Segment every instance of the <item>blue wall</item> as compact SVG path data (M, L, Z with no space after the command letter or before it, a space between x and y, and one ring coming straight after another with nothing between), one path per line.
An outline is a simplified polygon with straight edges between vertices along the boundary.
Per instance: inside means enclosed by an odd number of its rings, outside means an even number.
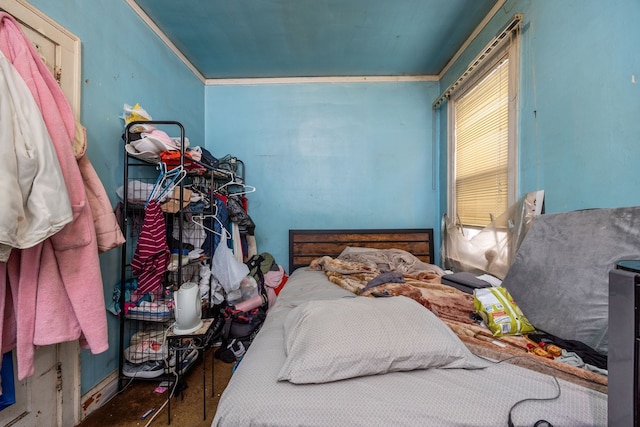
M216 156L231 154L243 160L246 166L246 183L257 187L257 191L249 195L249 212L256 225L256 237L259 252L270 252L281 265L288 269L288 230L310 228L392 228L437 227L437 192L433 178L434 162L432 143L431 101L438 93L438 82L362 83L323 83L217 86L209 86L205 89L206 119L206 146Z
M445 89L461 72L469 62L514 13L524 13L521 37L519 120L519 195L539 189L545 190L545 205L547 213L589 208L631 206L640 204L638 161L640 157L640 146L637 142L640 129L640 56L637 52L637 42L640 38L640 26L636 25L640 12L640 1L624 0L604 4L598 1L566 0L560 2L512 0L507 2L440 82ZM446 159L440 156L441 210L446 210ZM446 104L440 113L440 129L446 130ZM446 154L446 132L441 132L440 151Z
M446 206L446 108L442 108L434 122L431 104L441 90L454 80L483 46L515 12L524 13L520 67L519 180L520 194L540 188L545 190L547 212L640 204L639 177L635 167L640 156L640 144L635 143L640 133L640 59L636 45L640 32L634 18L640 17L640 3L635 0L607 2L575 0L551 1L509 0L440 82L299 84L248 86L203 86L122 1L32 0L33 4L82 39L82 122L88 128L89 143L88 154L115 205L114 191L122 182L121 115L123 104L139 102L157 119L181 120L193 145L205 145L216 156L231 154L246 162L248 182L259 190L249 196L249 211L257 226L258 250L271 252L282 265L288 265L287 229L293 228L356 228L433 227L439 235L439 219ZM117 368L117 320L110 315L110 351L97 356L82 352L82 394ZM107 300L119 276L118 251L100 255ZM433 126L437 126L437 148L432 147Z
M125 103L132 105L138 102L156 119L182 121L192 145L202 145L204 130L204 86L193 74L138 17L123 1L31 0L32 4L80 38L82 42L82 98L81 121L88 131L88 155L114 205L116 204L115 190L123 182L123 143L121 139L124 123L120 118ZM81 393L85 393L117 368L118 355L118 320L109 313L110 348L107 352L94 356L88 351L82 351L82 372ZM114 284L119 281L119 250L112 250L100 256L106 299L110 300Z

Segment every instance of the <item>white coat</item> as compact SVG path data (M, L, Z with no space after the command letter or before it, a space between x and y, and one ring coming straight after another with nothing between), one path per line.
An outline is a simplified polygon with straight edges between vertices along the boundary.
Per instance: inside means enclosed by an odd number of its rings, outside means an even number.
M53 144L39 109L24 80L4 55L0 51L0 158L4 160L0 172L0 192L2 199L0 218L0 262L7 262L12 247L22 249L32 247L58 232L73 219L71 206L61 169Z

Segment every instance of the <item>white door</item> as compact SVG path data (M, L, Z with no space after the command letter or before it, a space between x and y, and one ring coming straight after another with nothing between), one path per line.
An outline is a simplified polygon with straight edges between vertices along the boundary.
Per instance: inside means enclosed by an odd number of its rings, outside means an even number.
M80 367L78 342L40 347L35 352L35 374L20 382L14 377L16 392L16 403L0 411L0 425L5 426L25 427L72 426L80 422ZM10 13L21 25L23 30L58 81L70 102L77 120L79 118L80 82L80 41L24 0L0 0L0 9ZM16 368L14 351L14 373Z

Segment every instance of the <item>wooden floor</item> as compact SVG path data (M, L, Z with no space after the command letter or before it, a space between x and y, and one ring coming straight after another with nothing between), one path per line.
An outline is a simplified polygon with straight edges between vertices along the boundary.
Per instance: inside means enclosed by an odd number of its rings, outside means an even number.
M218 359L213 358L214 349L208 349L205 353L204 360L206 364L206 387L203 391L203 359L198 360L185 376L185 382L187 386L183 393L183 398L179 394L171 399L171 425L179 427L207 427L211 425L219 399L231 376L232 364L225 363ZM167 392L159 393L155 391L159 384L158 380L136 380L127 385L124 390L86 418L79 426L84 427L96 427L163 426L168 424ZM153 412L143 420L141 418L146 412L154 407ZM211 371L213 362L214 381L212 390ZM206 407L206 416L203 417L203 397Z

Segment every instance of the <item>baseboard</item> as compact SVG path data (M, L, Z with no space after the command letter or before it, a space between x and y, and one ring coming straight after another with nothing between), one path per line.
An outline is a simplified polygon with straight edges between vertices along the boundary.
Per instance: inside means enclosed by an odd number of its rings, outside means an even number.
M106 403L117 394L118 388L118 371L114 371L94 387L81 398L82 405L81 420L84 420L86 417Z

